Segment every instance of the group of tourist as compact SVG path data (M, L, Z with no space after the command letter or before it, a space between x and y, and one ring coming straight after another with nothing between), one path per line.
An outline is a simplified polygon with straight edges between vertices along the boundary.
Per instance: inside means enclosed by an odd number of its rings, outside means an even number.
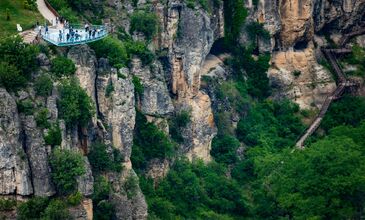
M87 25L85 25L85 29L84 30L80 29L76 29L73 27L72 26L68 27L64 27L64 28L59 30L59 34L58 41L61 42L75 42L83 40L92 39L96 37L98 37L102 34L104 30L97 29L93 28L91 28Z
M76 28L69 24L65 19L61 19L57 17L56 20L56 26L55 31L50 30L47 24L46 23L43 30L41 26L39 26L39 22L37 22L37 25L39 29L39 32L44 34L44 36L45 36L52 40L63 43L64 42L76 42L90 39L97 38L104 34L105 29L98 29L89 25L90 24L85 24L83 29L81 28ZM60 26L57 24L63 24L62 26L60 25Z

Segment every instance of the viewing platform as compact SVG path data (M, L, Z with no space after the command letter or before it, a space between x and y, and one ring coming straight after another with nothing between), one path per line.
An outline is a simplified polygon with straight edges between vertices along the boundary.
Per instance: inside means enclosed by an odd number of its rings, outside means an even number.
M87 27L80 25L72 25L72 24L67 27L64 27L60 25L52 27L39 27L38 31L43 39L48 42L57 46L70 46L89 43L105 38L108 34L106 26L102 25L88 25Z

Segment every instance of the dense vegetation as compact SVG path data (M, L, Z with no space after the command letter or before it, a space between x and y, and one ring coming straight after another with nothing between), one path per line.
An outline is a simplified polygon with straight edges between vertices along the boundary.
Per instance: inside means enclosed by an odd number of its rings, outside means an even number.
M174 151L174 143L170 140L164 132L160 130L152 123L148 122L144 115L137 111L135 131L134 141L132 150L132 154L131 158L134 168L138 169L142 169L146 167L147 163L152 159L162 159L167 158L172 156Z
M67 195L74 192L76 189L76 177L81 175L85 173L84 161L82 156L78 153L70 150L62 150L56 147L52 152L50 159L50 163L52 170L51 175L56 187L57 191L60 195Z
M350 219L359 219L364 211L365 180L363 173L365 166L365 98L347 97L333 103L325 118L317 135L303 151L293 150L294 143L304 129L298 106L287 100L274 101L269 98L271 93L267 74L270 56L257 50L257 40L269 39L269 33L257 21L245 25L246 11L243 0L224 1L226 37L222 41L222 47L233 55L226 63L232 74L223 83L208 77L203 78L211 88L210 92L214 100L214 114L218 132L212 143L211 155L214 161L205 164L198 160L191 162L178 154L178 145L184 143L183 131L190 123L190 111L178 112L168 118L169 136L137 110L131 161L140 178L140 185L147 199L151 219ZM19 38L0 39L0 85L12 93L33 83L36 97L43 100L53 92L53 80L59 80L59 98L58 103L59 117L65 121L67 127L86 127L94 114L94 104L72 75L76 72L75 64L70 60L58 54L51 61L50 73L44 72L31 79L38 65L35 58L41 48L24 44ZM0 211L8 211L17 206L19 219L67 219L71 216L67 209L80 203L82 196L77 190L77 177L85 173L84 157L76 152L58 148L62 141L60 123L49 119L49 111L29 98L17 102L19 113L29 116L33 115L38 127L43 130L45 143L51 146L50 160L51 176L57 191L55 198L44 198L36 197L18 205L12 200L0 201ZM111 65L117 68L126 67L135 56L140 58L144 66L151 64L157 57L147 47L158 31L158 19L154 13L136 10L131 17L131 32L142 32L146 38L145 42L135 42L130 37L118 33L118 38L110 36L91 45L98 57L108 58ZM110 197L114 190L107 177L111 174L118 176L122 170L123 155L111 145L96 141L90 146L87 154L94 176L93 210L95 219L115 219L115 209ZM49 0L54 7L72 23L79 20L75 13L95 9L91 0ZM148 163L155 159L162 160L166 159L172 162L167 176L156 182L143 175ZM355 45L352 52L343 62L355 65L361 71L364 66L364 50ZM129 176L123 186L128 198L132 198L136 192L137 178ZM189 8L200 6L209 12L212 1L201 0L197 1L185 0ZM131 76L135 89L137 101L143 96L144 88L140 78ZM247 31L250 41L247 46L237 46L241 30ZM109 83L105 94L108 98L114 90L113 84ZM28 10L35 6L27 0ZM0 16L4 11L1 2ZM294 71L293 75L297 77L301 74ZM258 1L254 0L253 4L257 7ZM10 21L14 17L11 10ZM233 124L233 118L239 118Z
M54 58L51 62L51 71L54 75L58 77L69 76L73 75L76 71L76 67L72 60L68 59L69 58L61 57L62 56Z
M148 200L148 204L150 208L151 215L163 219L175 219L179 218L192 219L227 219L226 214L233 215L244 215L246 211L246 207L245 200L242 193L242 189L235 180L228 178L225 174L228 170L218 164L212 163L208 165L204 165L203 161L198 161L191 163L184 159L175 162L168 175L159 183L157 188L154 189L148 179L141 179L141 186Z
M31 76L32 71L36 70L38 68L36 58L38 51L38 47L23 43L22 39L18 36L16 37L8 37L0 39L0 85L4 87L10 91L15 91L20 88L24 87Z
M143 33L147 40L151 40L157 32L158 28L158 22L156 14L143 11L138 11L134 13L133 13L131 17L131 20L130 33L137 32L139 32Z
M72 79L63 81L59 88L60 93L59 108L59 113L61 118L65 120L67 126L79 125L80 126L86 126L89 121L93 115L94 109L91 98L87 94L80 86L76 79Z
M92 167L93 173L98 174L101 172L109 171L113 171L120 172L122 168L121 164L122 162L122 156L120 155L120 151L117 149L112 148L112 152L110 155L108 152L107 146L103 143L98 142L92 145L89 152L88 157L90 163Z

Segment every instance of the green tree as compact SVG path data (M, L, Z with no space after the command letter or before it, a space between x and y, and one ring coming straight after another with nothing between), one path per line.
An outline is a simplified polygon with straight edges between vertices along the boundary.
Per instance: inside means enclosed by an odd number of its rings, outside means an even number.
M60 93L59 108L59 113L61 118L65 120L67 126L78 125L82 126L86 126L89 121L92 117L94 110L91 98L87 94L80 86L78 82L74 79L70 79L72 80L67 80L62 82L59 89Z
M116 171L118 172L122 170L122 158L117 154L119 153L120 155L120 151L117 149L113 149L113 153L108 153L108 150L106 145L102 143L98 142L91 145L90 151L88 155L88 158L92 167L93 171L96 173L108 171Z
M215 159L217 162L221 163L232 164L236 162L237 160L237 150L240 145L239 141L235 138L235 137L227 135L223 135L225 136L217 136L213 139L212 143L212 147L211 154Z
M46 97L50 95L52 95L51 94L53 87L53 83L51 78L46 74L42 74L41 76L37 77L34 84L34 88L36 92L37 95L40 96Z
M123 42L115 38L109 36L99 41L90 44L91 46L94 50L98 58L99 57L108 58L109 61L111 65L115 66L122 65L122 66L127 64L128 57L127 52L125 46Z
M215 163L205 164L201 161L196 161L191 163L184 159L175 162L165 179L159 182L155 189L147 186L146 182L141 184L142 189L147 198L150 214L162 219L175 219L179 218L188 219L192 219L197 218L197 216L215 213L217 215L221 214L241 218L245 216L246 207L245 200L239 185L233 180L227 177L224 173L228 171L220 165Z
M321 128L328 132L330 129L340 125L350 125L355 126L359 125L361 121L365 119L365 98L359 97L346 96L335 102L331 105L323 120L321 124Z
M191 119L190 120L191 117L190 112L186 111L182 110L184 111L179 112L170 119L169 124L169 132L172 139L178 143L183 143L184 139L182 135L181 136L182 130L182 129L186 127L190 121Z
M49 112L47 108L43 108L39 110L35 117L36 122L38 127L45 129L45 128L49 128L51 126L49 122L48 121L48 116Z
M68 150L62 150L57 148L54 149L50 158L50 163L52 171L51 175L57 189L57 192L62 195L66 195L74 192L76 188L76 177L81 175L85 173L85 170L83 158L79 153Z
M48 205L49 202L48 198L39 197L35 197L33 198L32 198L27 201L20 204L17 209L17 219L22 220L36 219L40 219L44 210L45 210Z
M55 74L58 77L66 76L70 76L74 74L76 71L76 67L73 61L65 57L55 57L51 62L51 72Z
M162 159L167 158L172 156L174 151L174 144L170 141L168 137L164 132L160 130L152 123L148 122L144 115L137 111L136 122L135 134L134 143L132 149L132 154L131 158L133 165L138 169L144 168L144 167L148 161L154 158L158 158Z
M8 91L16 91L20 88L25 86L27 81L26 79L15 66L9 64L5 62L0 62L0 86L2 86Z
M62 220L72 219L66 205L62 200L58 199L53 199L49 204L45 210L44 209L43 218L41 219L54 220L59 220L64 219Z
M156 15L157 14L141 11L137 11L132 14L131 19L130 33L136 32L140 32L144 34L147 40L151 40L155 35L157 33L158 27L158 19Z
M133 41L128 41L126 44L127 51L131 60L132 56L138 56L141 60L143 65L148 65L152 62L155 57L153 53L148 49L146 44L142 42L138 41L137 42Z
M44 135L44 139L46 144L52 146L52 147L59 146L61 145L62 141L62 135L61 130L59 126L59 124L58 122L54 124L49 128L48 133Z
M295 219L340 219L351 218L355 219L359 217L358 211L364 209L365 182L363 171L365 167L364 148L359 146L350 138L334 136L317 142L302 151L296 151L293 153L286 151L278 156L268 155L261 158L256 158L255 163L257 173L266 186L264 190L267 196L274 198L274 200L284 212L288 216Z
M225 30L225 34L226 44L227 42L229 47L233 47L237 46L235 44L237 41L241 31L241 29L247 16L247 11L244 6L244 1L242 0L232 0L230 1L224 1L224 10Z
M303 131L304 127L301 122L299 117L295 114L299 112L299 106L286 100L279 102L275 102L267 101L257 104L251 108L247 115L240 120L237 126L236 134L238 139L249 146L254 146L258 145L267 146L274 149L282 148L293 145L298 135Z
M29 79L33 71L38 68L37 60L36 58L39 52L38 48L36 46L24 43L20 36L13 37L8 37L0 39L0 62L6 62L11 65L15 66L20 72L23 77Z

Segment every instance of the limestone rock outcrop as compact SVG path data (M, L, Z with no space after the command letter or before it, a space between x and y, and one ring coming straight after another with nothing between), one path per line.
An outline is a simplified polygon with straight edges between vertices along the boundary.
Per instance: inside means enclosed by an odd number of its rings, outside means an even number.
M316 33L326 28L327 31L338 32L344 33L348 32L353 28L359 25L360 22L364 22L363 18L365 11L365 0L339 0L335 1L325 0L314 0L313 11L314 26Z
M55 194L55 190L53 184L51 180L50 167L48 160L48 150L44 142L42 131L37 127L36 122L33 116L24 116L22 119L22 124L24 129L23 138L25 139L26 153L30 165L32 176L32 182L35 196L49 197Z
M33 189L31 179L31 174L28 160L25 152L23 148L23 143L21 137L21 129L20 120L15 99L4 89L0 87L0 181L0 195L6 195L13 194L23 196L27 196L33 194Z
M322 66L317 63L313 46L312 46L302 51L280 51L272 54L272 65L268 73L269 78L274 91L273 96L279 99L285 97L292 99L295 102L302 108L312 108L316 107L320 108L326 97L330 93L337 87L329 72Z
M107 69L98 69L97 88L98 109L100 117L107 126L104 133L104 139L107 143L111 143L116 148L121 151L125 161L129 161L131 153L133 138L133 132L135 121L135 116L136 114L135 109L134 86L128 72L128 69L122 69L119 73L119 77L116 69L111 69L107 67ZM106 90L109 84L114 89L108 95Z

